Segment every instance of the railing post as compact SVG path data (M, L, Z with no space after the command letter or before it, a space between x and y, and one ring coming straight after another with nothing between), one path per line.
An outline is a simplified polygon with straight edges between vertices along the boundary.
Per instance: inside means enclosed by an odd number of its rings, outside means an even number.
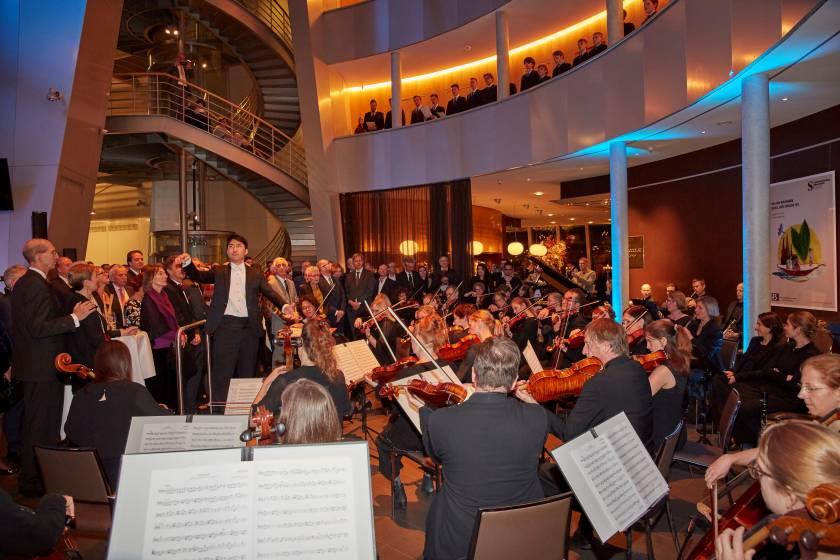
M175 344L176 366L176 384L178 403L178 415L184 414L183 378L183 367L182 348L180 344L181 336L186 330L204 325L207 320L200 320L181 327L177 330ZM209 354L208 356L208 372L209 370ZM206 333L205 335L205 341L207 341Z

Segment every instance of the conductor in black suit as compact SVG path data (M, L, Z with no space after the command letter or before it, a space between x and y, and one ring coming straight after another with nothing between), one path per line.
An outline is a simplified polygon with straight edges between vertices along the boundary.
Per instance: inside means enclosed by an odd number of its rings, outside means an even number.
M452 84L450 88L452 95L452 99L447 104L446 111L446 115L452 115L468 110L467 98L460 96L458 84Z
M281 309L284 303L281 297L271 288L260 270L246 266L244 262L248 252L247 241L243 236L233 233L227 238L227 256L230 262L224 266L218 266L209 271L200 271L192 262L190 255L185 253L176 258L173 264L182 266L187 277L194 281L216 284L204 332L213 335L212 354L212 401L226 401L231 377L248 378L253 377L256 370L258 344L263 332L261 311L258 298L260 294Z
M95 303L88 301L75 304L70 315L62 315L56 297L45 276L54 267L58 255L51 241L36 238L27 241L23 248L23 255L30 268L16 283L11 296L14 357L12 367L13 377L23 382L24 408L22 459L19 488L25 496L36 496L43 493L33 451L33 445L56 445L59 440L64 388L54 366L55 356L65 350L65 334L74 332L83 320L96 309Z
M352 327L357 317L367 315L367 310L363 302L371 303L376 294L376 277L364 267L364 260L361 254L355 253L352 257L353 269L347 271L344 279L347 302L347 311L348 337L353 338L355 334Z
M382 112L377 111L377 101L374 99L370 99L370 111L364 114L365 131L381 130L385 128L385 123L384 116Z
M433 501L426 523L424 558L444 559L465 557L468 551L477 511L481 508L502 507L535 501L544 497L538 474L539 460L548 430L547 413L538 405L523 403L507 395L516 383L521 353L510 339L499 337L488 339L478 346L471 376L476 392L464 403L432 412L427 406L420 409L423 444L431 458L443 465L447 480Z

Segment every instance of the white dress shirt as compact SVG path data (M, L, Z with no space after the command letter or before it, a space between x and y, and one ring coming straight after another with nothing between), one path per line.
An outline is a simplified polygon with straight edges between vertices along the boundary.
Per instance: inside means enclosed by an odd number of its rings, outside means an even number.
M231 275L228 299L224 314L236 317L248 317L245 291L246 287L246 266L244 263L238 264L230 263Z

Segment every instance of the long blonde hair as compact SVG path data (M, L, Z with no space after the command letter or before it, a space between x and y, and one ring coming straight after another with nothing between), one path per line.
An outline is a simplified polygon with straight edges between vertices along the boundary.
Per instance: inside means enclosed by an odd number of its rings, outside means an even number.
M338 441L341 437L341 426L333 399L322 385L304 378L296 381L288 386L281 395L281 412L278 420L287 427L280 439L282 443L291 444L314 443L325 443Z
M758 455L768 474L776 485L787 490L804 501L808 493L817 486L824 483L840 484L840 435L829 428L813 422L805 421L790 421L768 426L759 441Z

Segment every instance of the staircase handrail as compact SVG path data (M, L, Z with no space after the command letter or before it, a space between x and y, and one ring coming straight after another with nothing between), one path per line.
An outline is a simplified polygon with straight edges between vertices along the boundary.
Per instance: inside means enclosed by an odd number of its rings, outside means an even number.
M269 27L273 33L282 39L291 50L292 46L291 27L289 15L282 5L276 0L233 0L254 15Z
M173 118L194 126L228 142L275 166L306 185L306 167L305 152L302 145L261 117L236 104L193 83L179 81L178 77L163 73L126 73L113 75L107 110L108 116L145 115L158 115ZM194 105L201 98L206 104L206 119L193 111Z

